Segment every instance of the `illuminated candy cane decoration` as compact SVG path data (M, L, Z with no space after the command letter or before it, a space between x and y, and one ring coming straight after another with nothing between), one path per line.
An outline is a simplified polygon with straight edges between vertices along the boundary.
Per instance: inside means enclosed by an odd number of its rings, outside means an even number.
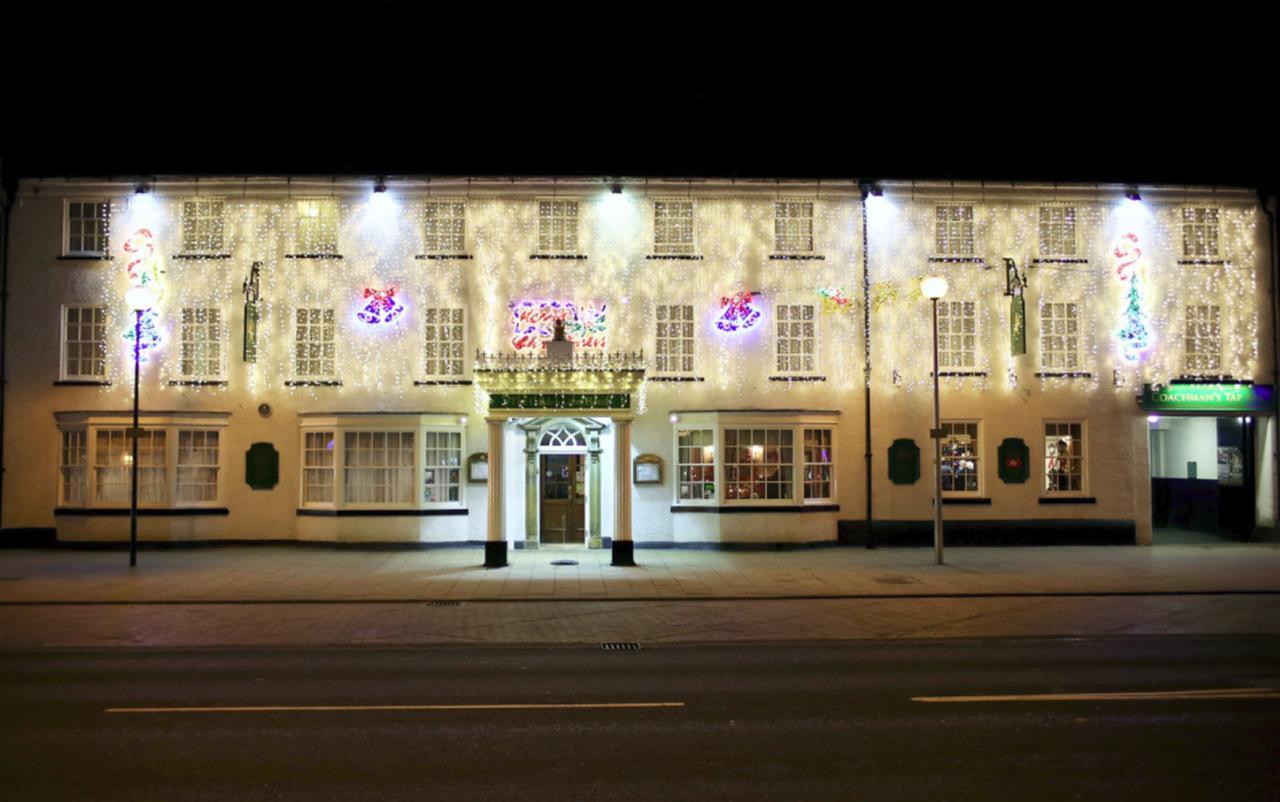
M1137 245L1139 240L1136 234L1130 232L1121 236L1114 249L1113 254L1118 261L1116 268L1117 275L1122 281L1126 281L1130 278L1126 273L1127 269L1137 263L1142 255L1142 251Z
M151 288L157 306L163 298L163 288L159 278L159 270L155 257L156 248L152 231L145 227L139 229L125 241L122 247L125 253L132 256L126 266L126 271L129 278L131 287L144 286ZM146 361L145 351L159 345L161 340L160 332L157 325L158 315L155 306L142 313L140 324L141 336L137 345L140 361ZM130 343L135 339L135 327L130 326L124 334L124 339Z

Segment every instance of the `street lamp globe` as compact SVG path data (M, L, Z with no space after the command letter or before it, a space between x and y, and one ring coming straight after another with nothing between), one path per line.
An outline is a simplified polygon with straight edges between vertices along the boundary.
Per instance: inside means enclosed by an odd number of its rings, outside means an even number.
M938 276L931 276L923 279L921 283L921 289L923 296L931 300L936 300L945 296L948 289L948 282L944 277Z
M155 302L155 295L151 289L145 285L130 287L126 294L126 302L131 310L136 311L145 311L151 308Z

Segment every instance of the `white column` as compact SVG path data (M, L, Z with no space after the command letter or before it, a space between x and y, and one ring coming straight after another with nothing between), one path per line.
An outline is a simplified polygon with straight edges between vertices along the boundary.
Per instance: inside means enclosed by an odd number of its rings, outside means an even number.
M614 420L614 441L616 460L615 479L616 483L615 498L615 521L612 545L612 564L616 566L635 566L631 531L632 515L631 502L632 490L631 457L631 420Z
M488 426L488 510L487 535L485 549L485 567L492 568L505 567L507 563L507 548L504 523L503 478L503 444L505 420L492 418L486 420Z

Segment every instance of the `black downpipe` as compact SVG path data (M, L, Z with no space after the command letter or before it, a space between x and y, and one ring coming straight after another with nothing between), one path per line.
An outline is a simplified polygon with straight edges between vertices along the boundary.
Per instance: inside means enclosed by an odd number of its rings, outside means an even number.
M862 284L864 328L864 372L865 418L864 422L865 454L866 507L865 534L867 548L873 548L875 544L872 532L872 519L873 513L872 490L873 481L872 466L873 453L871 438L871 401L872 381L870 308L869 251L867 203L870 188L863 184L861 195L862 253Z
M7 322L8 280L8 254L9 230L12 195L10 191L5 177L3 161L0 159L0 537L3 533L4 479L5 475L4 456L5 413L7 398L7 385L6 358L8 341Z
M1271 264L1271 295L1273 354L1273 371L1272 382L1273 386L1280 386L1280 262L1276 251L1277 237L1276 205L1277 201L1275 190L1260 192L1261 205L1268 219L1269 245ZM1280 435L1276 435L1272 458L1274 465L1272 484L1272 516L1274 521L1276 515L1277 485L1280 481ZM1273 406L1271 413L1273 417L1272 424L1273 429L1280 424L1277 407ZM1280 528L1280 520L1274 524Z

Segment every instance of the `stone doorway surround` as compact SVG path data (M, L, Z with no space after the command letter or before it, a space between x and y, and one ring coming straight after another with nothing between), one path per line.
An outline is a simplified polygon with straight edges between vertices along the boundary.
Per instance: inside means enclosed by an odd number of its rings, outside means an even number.
M544 454L567 453L583 453L582 448L560 449L553 445L548 446L547 439L555 436L558 430L566 429L580 435L587 458L586 509L587 548L598 549L603 545L601 534L601 456L600 433L605 427L603 423L587 418L539 417L515 424L525 434L526 498L524 549L537 549L540 544L540 457Z

